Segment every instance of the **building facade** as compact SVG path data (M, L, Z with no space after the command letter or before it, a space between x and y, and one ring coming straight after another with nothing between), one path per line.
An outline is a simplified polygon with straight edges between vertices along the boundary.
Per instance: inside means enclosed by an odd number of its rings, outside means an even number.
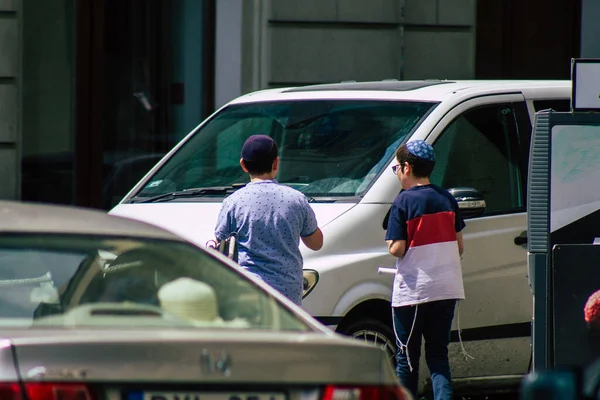
M109 210L169 149L217 108L238 95L258 89L349 80L411 79L570 78L570 57L600 57L600 25L600 3L594 0L229 0L0 0L0 163L0 198L82 205Z

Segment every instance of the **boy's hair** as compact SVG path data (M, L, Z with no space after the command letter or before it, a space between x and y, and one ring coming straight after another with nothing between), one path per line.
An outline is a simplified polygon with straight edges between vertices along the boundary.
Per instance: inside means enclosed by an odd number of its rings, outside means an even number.
M244 163L250 175L260 175L272 172L273 163L276 158L278 154L278 149L276 143L272 149L270 153L262 160L252 161L244 160Z
M398 161L402 170L404 167L404 163L407 162L412 167L412 171L413 175L417 178L429 178L435 166L435 161L427 160L423 158L417 156L411 153L408 149L406 144L403 144L396 152L395 154Z
M254 175L260 175L272 172L273 161L277 158L278 152L278 146L272 138L266 135L253 135L247 139L242 148L242 158L249 174Z

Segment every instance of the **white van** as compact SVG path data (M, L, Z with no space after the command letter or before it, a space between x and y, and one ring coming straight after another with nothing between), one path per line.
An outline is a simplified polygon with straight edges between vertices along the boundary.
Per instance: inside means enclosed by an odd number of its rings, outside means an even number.
M211 239L222 199L249 180L239 167L240 149L247 136L260 133L272 136L279 143L281 161L278 180L308 195L326 239L322 250L314 252L302 246L305 272L304 309L339 332L377 343L393 352L395 345L391 324L390 298L393 276L378 273L378 267L394 267L395 259L388 254L384 239L386 215L401 186L389 167L394 164L394 151L406 140L423 139L435 146L437 162L431 181L451 191L458 199L466 220L463 268L466 299L460 303L454 321L450 353L455 389L480 385L488 388L517 384L530 365L531 356L530 341L533 298L528 283L526 260L526 181L533 113L541 109L570 110L571 81L422 81L351 82L259 91L235 99L208 118L167 154L110 213L146 221L165 227L202 246ZM461 327L462 349L456 327ZM421 368L423 379L428 375L425 367Z

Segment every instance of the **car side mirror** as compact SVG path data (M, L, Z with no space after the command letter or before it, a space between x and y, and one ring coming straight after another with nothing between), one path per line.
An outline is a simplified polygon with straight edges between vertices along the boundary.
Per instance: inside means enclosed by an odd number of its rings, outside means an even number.
M474 188L466 187L456 187L448 190L451 195L457 200L461 215L463 219L472 218L482 216L485 211L486 203L481 193Z

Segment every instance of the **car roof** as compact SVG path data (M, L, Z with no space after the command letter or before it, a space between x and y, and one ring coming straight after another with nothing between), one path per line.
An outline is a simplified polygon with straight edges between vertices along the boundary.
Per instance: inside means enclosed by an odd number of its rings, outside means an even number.
M184 241L183 239L168 231L150 224L122 217L113 216L101 211L72 206L68 206L10 201L0 201L0 234L11 233L39 233L62 234L105 235Z
M531 94L537 90L546 93L550 90L555 92L556 96L570 95L571 81L567 80L417 80L407 81L385 80L383 81L359 82L345 82L263 90L247 94L232 101L231 104L235 104L266 101L322 99L372 99L422 101L440 102L457 93L479 95L499 93L513 93L523 91Z

